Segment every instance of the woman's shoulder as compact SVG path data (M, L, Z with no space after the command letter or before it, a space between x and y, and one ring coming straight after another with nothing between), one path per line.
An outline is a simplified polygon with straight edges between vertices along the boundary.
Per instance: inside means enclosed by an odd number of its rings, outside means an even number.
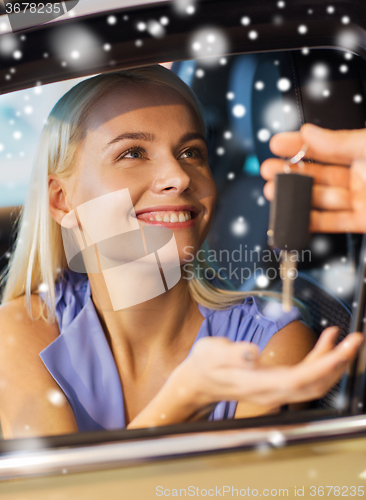
M75 432L77 428L71 409L38 354L59 336L57 322L49 323L41 317L44 306L40 297L36 295L31 295L30 302L32 317L30 316L26 307L26 300L23 295L0 306L0 417L3 433L5 438L56 434L62 432ZM61 401L61 408L53 403L55 396Z
M42 313L45 311L45 305L41 298L36 294L32 294L30 298L30 315L27 306L25 296L21 296L6 303L0 306L0 352L16 351L20 354L23 350L30 353L37 351L39 352L55 339L59 334L57 322L47 322Z
M209 330L209 335L216 336L224 336L234 341L239 341L243 340L253 342L259 345L265 345L271 336L292 322L301 319L301 312L295 307L289 312L284 312L279 301L258 296L252 295L245 298L245 299L229 308L218 310L200 307L201 311L206 318L207 327Z

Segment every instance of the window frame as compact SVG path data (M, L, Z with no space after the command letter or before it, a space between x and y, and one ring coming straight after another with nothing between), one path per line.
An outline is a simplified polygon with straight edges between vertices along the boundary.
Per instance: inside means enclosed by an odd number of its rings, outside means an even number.
M260 12L251 0L201 0L195 16L189 17L189 23L180 21L173 14L171 2L162 2L152 5L109 10L81 17L72 18L22 31L13 36L28 36L32 43L18 63L9 58L2 59L0 68L1 94L33 87L39 81L45 84L126 68L190 59L191 55L187 49L192 33L203 25L219 26L231 42L229 54L291 50L298 50L305 46L311 48L339 48L337 37L340 26L339 18L344 14L354 20L348 26L359 38L359 44L352 50L366 61L366 6L356 0L337 1L337 18L325 14L325 1L320 10L319 1L315 9L312 1L304 0L286 8L284 25L279 26L272 22L274 14L283 15L280 10L273 12L273 0L262 0ZM279 445L274 438L273 431L280 432L286 445L329 439L335 439L365 435L366 419L361 415L340 416L338 411L314 411L218 422L188 423L148 429L105 431L32 439L17 439L0 442L0 480L31 475L62 474L65 467L69 472L83 471L145 463L156 460L235 450L252 449L262 445L275 447ZM52 57L47 60L39 56L47 45L50 32L77 23L89 29L99 25L99 30L112 30L106 23L106 17L112 15L120 17L127 15L136 22L167 16L174 19L167 27L167 35L163 38L153 38L145 32L139 33L132 25L130 38L124 32L124 40L112 43L114 66L105 61L93 64L86 68L61 68ZM349 379L349 389L352 393L352 411L357 414L357 405L363 398L364 384L355 384L355 373L365 374L365 357L360 356ZM314 14L307 19L308 32L301 37L297 32L298 25L304 23L304 12L309 8L314 8ZM242 14L251 17L251 26L242 26L237 22ZM358 328L364 311L360 307L352 325ZM5 80L5 75L13 65L17 70L13 79ZM250 30L256 30L260 36L253 40L247 37ZM140 49L134 45L136 35L145 42ZM366 301L362 294L362 308ZM363 292L360 283L360 297ZM362 277L366 273L364 265ZM366 257L366 244L363 251Z

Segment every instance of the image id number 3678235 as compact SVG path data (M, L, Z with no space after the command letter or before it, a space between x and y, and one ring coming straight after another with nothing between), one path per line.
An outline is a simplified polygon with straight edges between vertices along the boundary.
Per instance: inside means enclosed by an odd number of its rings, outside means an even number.
M31 2L33 3L25 2L19 2L15 3L9 2L5 2L5 7L7 15L8 14L26 13L35 14L50 14L52 13L57 14L61 13L61 3L39 3Z
M316 486L310 486L310 496L315 497L329 496L333 497L336 496L347 497L364 496L364 486ZM301 491L296 491L295 487L295 496L303 496L304 493L302 488L298 489Z

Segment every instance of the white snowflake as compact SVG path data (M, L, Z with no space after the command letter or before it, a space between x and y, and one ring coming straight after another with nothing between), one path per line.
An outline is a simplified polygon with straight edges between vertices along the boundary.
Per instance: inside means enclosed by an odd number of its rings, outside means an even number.
M305 25L300 25L298 28L299 35L300 34L306 34L308 30L307 26Z
M232 111L234 116L238 118L240 118L244 116L246 112L246 111L245 107L241 104L237 104L233 107Z
M326 64L322 63L316 63L312 68L312 74L315 78L320 79L324 79L328 77L329 73L329 68Z
M291 83L289 79L287 78L280 78L277 83L277 87L281 92L285 92L289 90L291 87Z
M241 216L234 220L231 225L231 229L232 233L236 236L241 236L245 235L248 231L248 225L245 220L244 217Z
M150 20L147 24L147 30L152 37L159 38L165 36L165 30L163 26L158 22L154 20Z
M269 284L269 280L266 276L262 274L256 278L256 285L260 288L266 288Z
M257 136L258 140L262 142L266 142L270 139L271 135L270 131L267 129L263 129L265 128L258 130Z
M145 31L147 27L146 23L142 22L139 22L136 27L137 27L137 30L140 31Z
M115 25L117 22L117 17L112 15L107 17L107 23L110 25Z
M220 60L228 51L229 44L227 36L222 30L215 28L204 28L195 32L192 36L190 40L189 46L192 58L200 58L203 65L208 66L213 66L218 64Z

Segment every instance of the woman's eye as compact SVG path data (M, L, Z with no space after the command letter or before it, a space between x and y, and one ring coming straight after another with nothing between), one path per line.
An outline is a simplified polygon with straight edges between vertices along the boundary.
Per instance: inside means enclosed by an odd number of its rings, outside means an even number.
M203 154L201 151L194 148L192 148L185 151L181 154L180 158L203 158Z
M132 151L128 151L119 157L119 159L126 158L134 159L138 159L143 158L143 152L139 150L130 150Z

